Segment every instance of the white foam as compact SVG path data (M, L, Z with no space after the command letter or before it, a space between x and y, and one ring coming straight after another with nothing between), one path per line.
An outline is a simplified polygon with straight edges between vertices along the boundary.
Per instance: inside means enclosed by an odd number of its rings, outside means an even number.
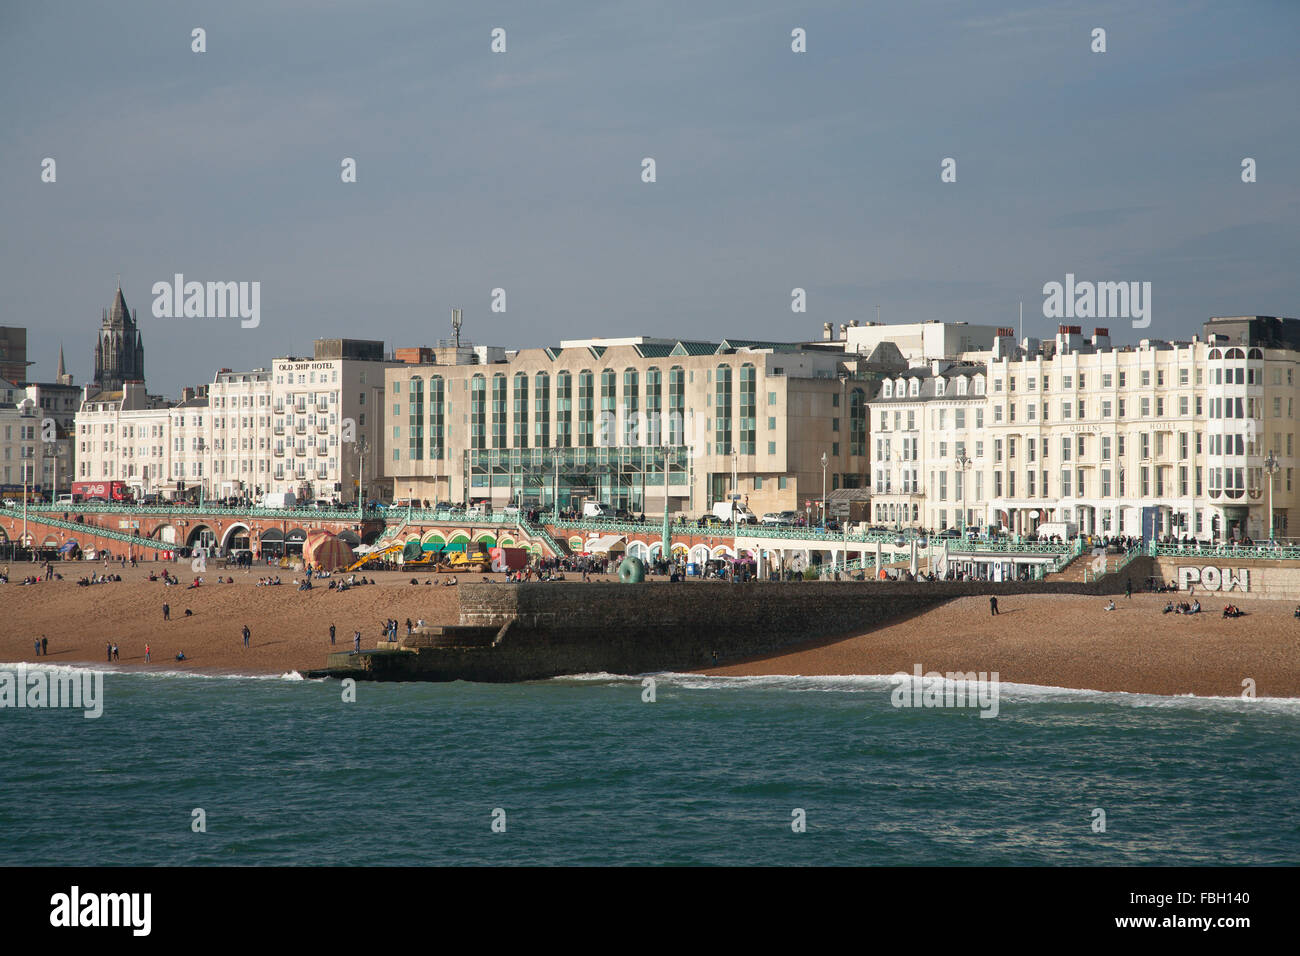
M306 679L297 670L279 674L250 674L209 672L193 670L145 669L137 665L121 667L90 665L49 664L24 662L28 673L40 670L55 674L91 672L107 675L131 675L143 677L207 679L218 680L267 680L302 681ZM21 664L0 662L0 670L16 670Z
M1300 713L1300 698L1262 696L1251 699L1233 696L1164 695L1071 688L999 681L999 695L1002 702L1023 703L1057 703L1110 704L1138 708L1192 708L1213 710L1254 711L1294 714ZM623 675L604 673L577 675L556 680L579 680L612 683L639 682L644 676L653 676L658 682L690 690L713 690L771 688L800 692L857 693L892 690L897 684L893 675L771 675L737 676L674 672L659 672L643 675ZM905 674L910 684L916 680L914 674ZM953 683L944 678L943 684Z

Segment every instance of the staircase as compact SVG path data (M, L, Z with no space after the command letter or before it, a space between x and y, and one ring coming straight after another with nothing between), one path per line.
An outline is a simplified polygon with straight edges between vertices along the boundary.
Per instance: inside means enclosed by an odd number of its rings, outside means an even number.
M521 534L526 534L530 537L540 539L551 551L556 558L569 554L568 549L560 544L547 530L544 525L536 525L524 518L521 514L517 519L517 527Z
M29 511L26 519L29 526L38 525L61 528L72 531L79 532L110 540L126 543L141 547L162 550L177 547L177 545L168 545L158 540L120 531L103 528L93 524L68 521L43 514L35 514ZM21 517L21 509L5 509L17 518Z

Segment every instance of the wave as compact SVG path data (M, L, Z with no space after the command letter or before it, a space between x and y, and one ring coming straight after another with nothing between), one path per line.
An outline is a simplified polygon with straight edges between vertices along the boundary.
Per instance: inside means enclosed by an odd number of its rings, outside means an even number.
M143 669L136 665L121 667L90 665L49 664L26 662L14 663L0 662L0 671L13 671L23 665L28 673L43 671L52 674L83 673L87 672L118 676L131 676L151 678L183 678L207 680L238 680L305 681L305 677L296 670L279 674L222 672L189 670L155 669Z
M731 676L668 671L634 675L601 672L558 677L551 680L609 684L639 683L648 676L663 684L688 690L773 689L802 692L859 693L891 690L898 685L894 675L775 675ZM1262 696L1250 699L1234 696L1167 695L1075 688L999 681L1000 701L1018 703L1067 703L1110 704L1138 708L1200 707L1204 709L1260 710L1291 714L1300 713L1300 698ZM913 674L904 674L909 687L917 681ZM940 686L956 683L943 678Z

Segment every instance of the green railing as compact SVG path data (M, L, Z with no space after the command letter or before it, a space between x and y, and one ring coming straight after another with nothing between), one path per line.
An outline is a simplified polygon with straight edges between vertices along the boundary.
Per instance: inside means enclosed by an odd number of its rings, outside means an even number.
M1153 557L1163 556L1197 558L1220 557L1244 559L1287 561L1300 560L1300 546L1281 546L1259 545L1248 546L1228 545L1173 545L1151 542L1145 549L1146 553Z
M358 509L313 509L309 508L279 509L253 507L249 508L235 508L222 506L178 507L162 505L76 504L42 504L27 505L27 513L132 515L219 516L248 517L269 520L277 519L302 521L317 520L358 520ZM378 509L366 509L364 519L384 519L385 511ZM20 514L22 509L20 505L9 510Z
M38 515L32 514L29 507L28 521L35 524L66 529L154 550L171 550L180 545L168 544L150 538L126 533L122 531L103 528L97 525L68 521L43 514ZM21 514L21 509L6 509L17 516ZM33 543L37 543L33 534ZM31 529L27 533L32 534Z
M517 518L517 527L521 533L539 539L547 545L555 557L560 557L568 553L567 549L562 547L543 525L533 524L521 515Z

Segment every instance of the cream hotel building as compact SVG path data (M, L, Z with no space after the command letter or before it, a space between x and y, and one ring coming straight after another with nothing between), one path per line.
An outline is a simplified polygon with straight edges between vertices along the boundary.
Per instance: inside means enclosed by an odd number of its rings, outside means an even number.
M1097 328L1087 337L1079 326L1061 326L1054 340L1025 339L1017 346L1012 329L999 329L991 349L909 370L883 381L871 400L876 456L873 462L873 518L890 526L942 528L984 523L1025 535L1045 521L1075 523L1084 534L1268 538L1271 482L1273 534L1288 537L1289 511L1295 507L1296 366L1300 358L1300 321L1253 316L1212 319L1189 341L1142 340L1135 345L1112 346L1107 329Z

